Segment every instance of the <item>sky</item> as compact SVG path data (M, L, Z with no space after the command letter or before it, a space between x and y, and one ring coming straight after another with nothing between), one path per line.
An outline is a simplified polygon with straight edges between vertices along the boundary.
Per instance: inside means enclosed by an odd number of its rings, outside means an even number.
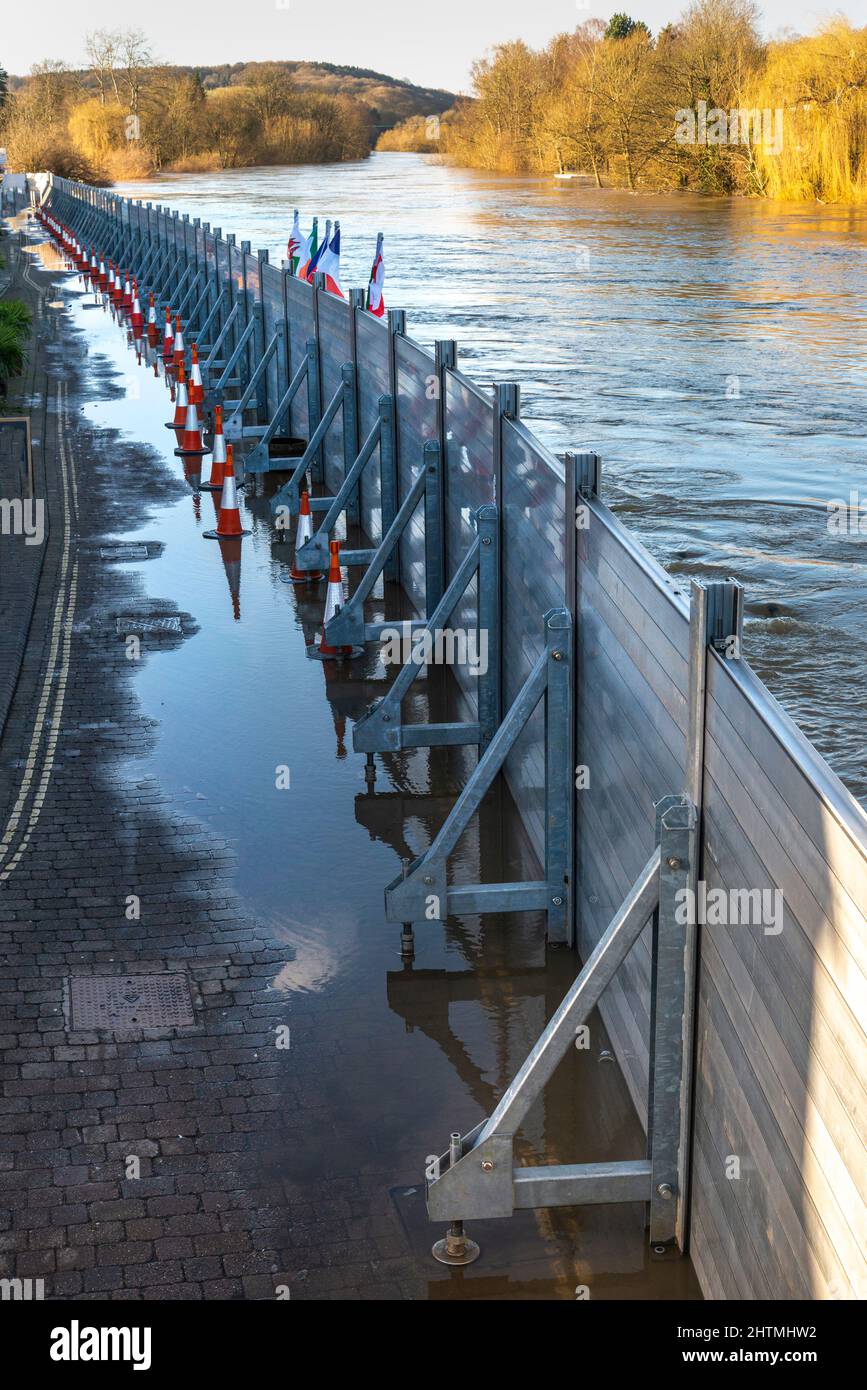
M43 58L62 59L72 66L84 63L84 33L95 28L137 28L146 32L156 56L163 62L187 64L283 59L317 59L369 68L424 85L455 91L469 91L471 63L494 44L519 37L535 47L593 17L606 18L621 9L646 22L654 32L684 9L688 0L530 0L388 0L233 0L85 0L83 5L64 0L40 0L33 12L19 0L12 0L0 23L0 67L21 76ZM832 13L842 13L857 24L865 23L864 0L843 0L821 8L807 0L765 0L761 5L766 36L788 29L807 34Z

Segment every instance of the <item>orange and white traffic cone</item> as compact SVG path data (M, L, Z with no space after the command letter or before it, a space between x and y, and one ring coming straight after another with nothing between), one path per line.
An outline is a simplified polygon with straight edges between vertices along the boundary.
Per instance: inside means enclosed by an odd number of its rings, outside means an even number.
M308 491L301 492L299 517L296 530L295 551L296 556L301 547L311 538L313 533L311 512ZM297 584L320 581L323 576L321 571L313 571L305 572L296 567L294 556L290 572L290 579Z
M163 335L163 348L162 352L164 364L167 368L171 366L173 360L174 346L174 333L171 318L171 309L167 306L165 324Z
M340 549L340 541L330 541L330 565L322 630L319 643L308 648L308 654L322 660L352 656L360 652L361 648L354 648L350 645L342 646L333 646L327 643L326 638L327 624L337 613L345 601L339 553Z
M107 288L107 273L104 258L100 254L99 266L97 280L97 287L101 292L105 292Z
M175 409L173 418L170 422L166 422L166 428L176 430L178 444L182 444L182 435L185 429L189 400L183 365L179 371L175 399Z
M156 314L155 299L154 293L150 292L149 301L147 328L147 334L148 342L151 347L156 347L158 343L159 333Z
M249 531L242 528L239 509L236 483L235 479L232 446L228 444L224 483L221 497L219 521L216 530L203 532L203 536L210 539L225 540L250 535Z
M122 304L124 291L122 275L120 269L116 268L113 293L113 300L116 307L120 308Z
M173 355L172 364L174 370L177 370L181 363L185 362L185 347L180 316L178 314L175 321L176 325L175 329Z
M130 279L128 267L125 272L125 276L122 301L124 310L128 315L132 313L133 301L132 283Z
M209 482L202 485L204 490L209 490L218 493L222 492L225 479L225 472L228 455L226 443L223 432L222 406L217 405L214 410L214 428L211 452L211 466ZM189 396L192 400L192 388Z
M204 402L204 391L203 380L199 360L197 343L191 343L191 365L189 391L189 398L198 406Z
M211 451L203 446L201 428L196 405L188 402L184 427L179 446L174 452L177 456L185 458L192 457L200 458Z

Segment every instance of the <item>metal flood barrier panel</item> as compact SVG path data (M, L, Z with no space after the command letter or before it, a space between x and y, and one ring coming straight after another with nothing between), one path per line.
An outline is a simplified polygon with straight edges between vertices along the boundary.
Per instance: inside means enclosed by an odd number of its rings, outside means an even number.
M299 281L199 224L57 178L52 185L53 210L89 241L113 228L135 266L174 257L207 282L194 328L229 357L252 315L262 314L239 375L249 380L268 342L279 339L254 404L260 425L270 419L314 345L315 389L296 391L281 431L307 441L352 364L356 438L348 443L338 414L324 439L322 485L334 492L344 479L348 459L377 424L383 396L393 401L395 498L387 501L381 469L366 466L358 486L361 527L376 542L424 468L425 445L442 450L444 578L453 579L475 537L474 513L492 502L498 507L503 716L546 650L542 616L565 607L574 626L573 724L574 935L582 960L592 959L660 843L660 803L686 792L697 809L696 894L724 890L728 920L705 909L695 932L695 1026L685 1030L685 1090L692 1089L690 1170L680 1193L692 1258L706 1297L739 1299L860 1298L867 1296L867 1184L864 1061L867 1018L867 815L742 659L718 641L696 645L699 587L679 588L601 501L593 455L553 457L521 421L516 386L485 393L457 368L453 344L438 344L435 357L407 337L402 313L377 321L353 297L348 303ZM598 1002L637 1112L648 1131L653 1103L656 923L644 925ZM539 861L546 851L546 715L541 705L528 718L504 762L505 776ZM399 577L418 614L427 612L424 511L417 511L399 539ZM450 617L451 626L468 630L476 623L479 578L473 578ZM465 665L454 670L471 718L479 708L477 676ZM646 1172L624 1168L618 1179L633 1200L648 1199ZM550 1205L558 1169L535 1181L549 1196L513 1205Z

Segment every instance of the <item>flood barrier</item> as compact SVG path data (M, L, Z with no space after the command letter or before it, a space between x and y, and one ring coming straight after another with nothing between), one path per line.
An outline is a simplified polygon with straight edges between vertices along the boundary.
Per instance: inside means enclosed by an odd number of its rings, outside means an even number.
M428 1178L429 1211L452 1225L438 1256L459 1264L474 1256L461 1222L531 1206L646 1201L651 1246L660 1259L689 1250L706 1296L724 1298L853 1298L867 1295L864 1043L867 1008L867 815L750 669L742 650L743 594L732 580L678 587L603 503L599 459L593 454L552 455L522 422L516 383L484 392L458 369L456 344L441 340L432 355L407 336L404 314L391 310L385 324L366 313L360 290L344 301L271 265L267 254L177 213L55 177L48 202L52 213L85 243L138 273L140 285L184 316L187 339L199 343L208 404L223 403L229 436L245 446L248 472L288 472L274 508L294 515L301 478L312 475L320 533L306 562L317 569L331 529L358 520L371 544L343 557L364 570L361 601L344 606L329 625L329 640L383 641L385 624L367 624L360 604L379 576L400 581L419 615L408 627L414 638L442 625L490 637L487 672L465 657L452 666L462 694L462 720L441 727L403 724L400 702L420 665L413 659L355 732L358 751L460 743L478 746L479 760L432 846L386 890L388 919L428 923L456 913L545 909L550 942L577 945L584 967L495 1109L468 1135L455 1134ZM598 1004L649 1140L646 1160L523 1168L514 1165L513 1138L521 1119ZM501 768L543 870L538 880L517 884L453 884L448 853Z

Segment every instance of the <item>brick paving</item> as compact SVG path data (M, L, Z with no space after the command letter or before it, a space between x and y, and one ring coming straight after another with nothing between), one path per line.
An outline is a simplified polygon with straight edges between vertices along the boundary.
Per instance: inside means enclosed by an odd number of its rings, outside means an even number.
M141 602L136 577L99 561L98 538L146 510L142 470L123 468L131 453L122 442L92 433L75 415L86 394L112 391L109 368L85 363L86 345L57 326L57 311L41 309L33 380L46 409L40 480L53 518L23 660L0 747L0 843L23 784L38 698L51 652L51 632L62 567L64 501L58 458L58 382L67 383L68 459L77 480L77 511L72 518L71 555L78 560L78 591L65 700L49 782L25 798L27 814L38 812L23 854L3 879L21 842L21 823L0 855L0 1278L43 1278L48 1299L273 1299L286 1287L294 1298L392 1298L422 1296L425 1288L380 1181L349 1176L289 1183L279 1159L315 1103L309 1074L288 1071L273 1036L288 1007L269 987L286 950L245 913L232 888L233 848L175 812L153 779L136 775L135 759L148 750L154 729L142 715L112 616ZM192 1028L112 1033L69 1029L66 984L70 975L147 973L185 971L193 991L197 1022ZM18 661L27 608L23 591L16 596L18 630L0 635L7 673ZM156 460L146 482L156 498L170 498L180 486ZM36 754L40 773L50 745L45 735ZM130 894L141 896L141 919L131 916Z

